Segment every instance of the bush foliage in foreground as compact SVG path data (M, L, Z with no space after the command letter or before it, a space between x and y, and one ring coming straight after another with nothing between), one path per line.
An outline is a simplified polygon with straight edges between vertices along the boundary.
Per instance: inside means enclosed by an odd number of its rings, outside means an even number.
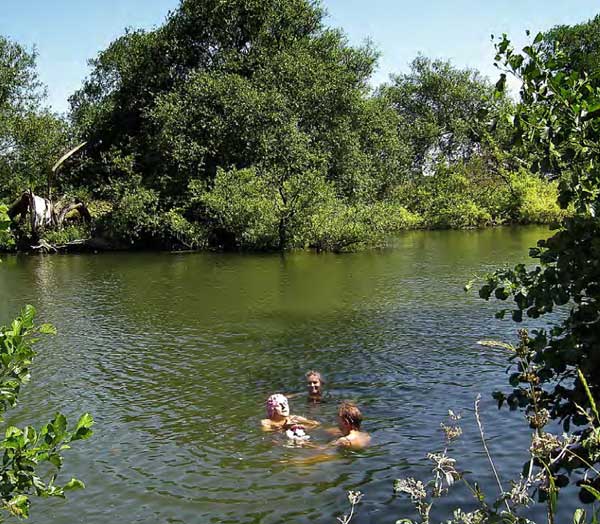
M30 426L19 428L12 426L5 427L4 437L0 442L0 510L18 517L27 517L29 513L30 501L31 496L46 497L64 497L66 491L85 487L80 480L72 479L66 483L56 483L57 475L63 464L62 452L70 447L71 442L89 438L92 434L93 418L88 414L82 415L74 426L68 427L67 418L58 412L50 421L37 430ZM40 334L55 334L55 328L47 323L39 326L34 324L35 310L32 306L26 306L19 315L10 325L0 327L0 414L16 406L21 387L30 380L29 368L36 354L33 348ZM0 514L0 521L4 520Z

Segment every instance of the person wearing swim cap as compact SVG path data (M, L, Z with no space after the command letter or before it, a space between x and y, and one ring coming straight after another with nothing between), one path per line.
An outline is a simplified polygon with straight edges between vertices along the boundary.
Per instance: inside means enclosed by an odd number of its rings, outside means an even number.
M268 418L261 420L262 428L267 431L283 430L288 429L295 425L302 425L308 427L316 427L320 422L296 415L291 415L287 397L281 394L274 394L269 397L266 402L266 409Z

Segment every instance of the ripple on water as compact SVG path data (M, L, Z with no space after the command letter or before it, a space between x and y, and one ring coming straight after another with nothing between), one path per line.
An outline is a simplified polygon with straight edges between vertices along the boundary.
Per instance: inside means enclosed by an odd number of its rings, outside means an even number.
M33 507L31 522L95 524L113 520L132 522L330 523L349 509L345 490L358 489L366 493L354 522L386 524L413 514L409 500L392 495L393 480L400 476L427 477L431 468L425 453L443 446L439 424L449 408L463 413L463 436L451 451L487 491L496 492L472 413L476 393L482 393L482 413L489 444L504 478L519 474L528 435L517 413L498 412L489 394L506 383L504 355L476 345L481 338L514 339L514 325L492 319L495 306L462 294L462 285L482 268L522 261L541 232L527 229L458 233L416 233L401 237L396 250L340 256L302 253L285 257L263 256L136 254L10 259L0 266L0 292L11 299L0 305L1 319L11 316L24 300L35 304L43 320L56 323L60 335L43 344L14 422L43 422L59 407L71 416L89 410L97 421L94 437L68 451L65 479L74 474L86 480L87 490L73 494L68 503L50 500L45 510ZM277 391L289 393L301 390L303 373L312 367L323 371L332 400L319 406L307 406L301 396L291 400L292 411L334 424L337 400L353 399L361 406L375 445L361 453L331 453L327 460L314 462L315 450L286 448L280 435L262 433L258 428L266 396ZM460 486L437 509L433 520L445 519L454 504L468 509L469 494ZM328 438L323 431L314 431L314 440L325 444ZM566 503L562 520L573 510Z

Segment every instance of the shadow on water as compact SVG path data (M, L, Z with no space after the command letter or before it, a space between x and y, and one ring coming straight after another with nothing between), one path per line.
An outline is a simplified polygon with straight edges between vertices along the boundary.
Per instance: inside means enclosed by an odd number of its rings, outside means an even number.
M44 343L14 422L42 422L58 408L72 415L89 410L97 421L95 437L68 452L66 474L84 478L88 489L72 495L68 503L48 501L48 511L33 507L31 522L103 523L111 519L139 522L327 523L348 509L346 489L360 489L365 495L355 522L391 523L411 513L409 501L392 496L392 481L399 476L426 476L430 468L424 455L442 444L439 424L449 408L463 413L464 438L455 446L456 456L491 492L495 489L480 446L472 412L474 397L481 391L486 428L502 472L518 476L528 435L517 413L498 413L489 393L506 384L504 356L475 344L480 338L514 338L515 326L492 318L496 306L462 293L462 285L473 276L503 265L526 261L527 249L548 232L538 227L465 232L413 232L400 236L391 250L343 255L295 253L285 256L209 254L105 254L94 256L10 257L0 267L0 290L7 300L0 304L0 320L9 319L25 301L36 305L41 319L55 323L60 335ZM309 459L314 450L285 448L279 435L263 434L258 428L265 398L274 391L291 392L301 388L303 372L314 367L326 375L332 402L308 407L300 396L291 401L293 411L333 424L338 399L354 399L362 408L375 445L362 453L334 454L334 459L310 465L297 464L297 459ZM439 520L456 504L469 509L468 494L460 487L440 507ZM319 430L312 437L326 443L327 436ZM509 434L511 448L499 436Z

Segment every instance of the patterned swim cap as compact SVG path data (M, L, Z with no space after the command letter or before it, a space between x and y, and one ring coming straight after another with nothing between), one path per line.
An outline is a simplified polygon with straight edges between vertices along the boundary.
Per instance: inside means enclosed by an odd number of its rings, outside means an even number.
M284 395L280 394L273 394L267 399L266 404L266 408L268 417L271 418L275 412L276 407L282 404L289 408L288 399Z

